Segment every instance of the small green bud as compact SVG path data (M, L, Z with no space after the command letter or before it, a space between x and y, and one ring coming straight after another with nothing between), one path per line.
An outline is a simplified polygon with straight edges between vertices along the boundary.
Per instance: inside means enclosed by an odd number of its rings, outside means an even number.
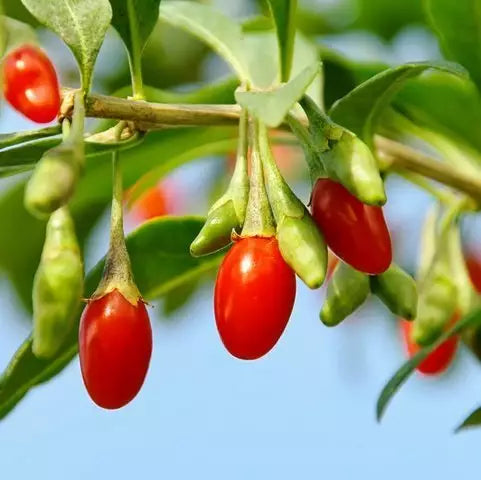
M281 254L286 262L309 288L315 289L320 287L325 279L327 267L327 247L322 235L306 209L302 218L284 216L281 222L277 227L277 238Z
M456 286L453 282L451 276L444 271L444 266L440 264L434 266L433 272L424 282L419 293L418 308L417 316L414 322L412 333L413 339L418 345L427 345L433 342L443 332L445 327L453 315L457 307L457 291Z
M416 317L418 297L416 284L413 278L398 266L393 263L387 271L379 275L369 277L371 290L389 309L392 313L410 321Z
M371 205L383 205L386 201L384 186L377 163L368 146L350 131L345 130L338 141L328 150L320 154L321 160L328 175L333 179L338 181L342 184L354 195L362 202Z
M231 235L233 230L239 230L241 226L236 214L233 201L228 199L226 202L212 209L209 213L205 223L201 230L190 246L190 251L193 257L197 257L215 252L231 243Z
M38 163L26 187L25 194L25 205L28 211L37 217L44 218L62 206L68 203L74 192L80 173L80 162L75 157L75 150L63 144L48 151Z
M80 252L75 235L73 222L66 207L54 212L50 218L47 227L46 237L40 263L35 276L32 296L33 300L33 353L39 358L49 358L56 354L72 327L77 314L83 290L83 266Z
M331 280L328 285L326 298L320 313L321 321L327 326L336 326L359 307L362 305L369 295L370 289L368 276L356 270L344 263L340 262L334 272Z

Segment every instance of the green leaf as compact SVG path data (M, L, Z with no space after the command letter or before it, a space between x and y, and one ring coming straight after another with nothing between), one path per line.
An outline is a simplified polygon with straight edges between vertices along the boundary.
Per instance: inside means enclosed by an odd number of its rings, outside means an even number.
M431 68L448 72L460 76L465 76L465 71L455 64L430 62L432 63L410 63L388 69L376 75L357 87L335 103L330 110L329 114L333 120L363 138L365 142L371 145L375 127L379 117L399 90L407 80L414 77Z
M25 7L43 24L58 34L69 47L77 60L81 71L82 85L83 90L87 92L90 88L94 64L112 17L112 10L108 0L21 0Z
M481 407L479 407L471 413L455 430L455 433L457 433L463 430L464 430L475 427L479 427L481 424Z
M146 223L128 236L126 240L136 283L146 300L152 300L186 284L218 266L223 256L223 252L200 259L191 257L189 251L189 244L201 229L204 219L195 217L174 218L170 217L162 217ZM0 418L4 418L32 387L48 380L63 369L77 353L78 322L56 357L49 360L38 360L31 351L31 338L26 340L15 354L0 380ZM92 295L102 274L103 261L89 273L86 279L86 295Z
M159 9L160 0L110 0L113 13L112 20L112 24L119 34L128 50L130 66L132 77L132 83L136 98L143 98L143 87L141 67L141 58L145 45L157 22Z
M281 72L281 81L286 83L289 79L292 63L295 34L295 21L297 4L297 0L268 0L270 9L275 22L279 48Z
M481 124L481 96L473 83L462 78L432 71L429 75L425 75L407 83L393 101L393 106L407 117L415 124L449 138L456 144L461 145L481 151L481 138L477 126Z
M169 1L161 4L159 12L162 20L169 24L180 28L194 35L207 44L218 54L232 66L242 82L249 83L250 79L244 52L245 48L243 40L241 26L212 7L192 2L182 1Z
M378 421L381 420L390 401L398 390L410 376L415 369L432 351L438 347L453 335L458 335L464 329L468 327L473 327L481 325L481 310L477 310L472 313L464 317L456 323L444 333L432 344L423 348L415 355L400 367L393 376L387 383L382 390L377 402L376 409L376 416Z
M27 24L6 16L0 15L0 58L11 50L21 45L28 44L36 45L38 41L35 31L32 27Z
M160 0L109 0L112 7L112 26L116 29L123 41L131 57L137 56L141 55L146 43L156 24L159 10Z
M239 80L235 77L231 76L212 84L205 85L190 91L180 91L166 90L148 86L144 86L145 99L150 102L181 104L231 104L235 103L234 91L239 85ZM132 90L130 86L126 86L114 92L113 96L124 98L132 94Z
M61 126L57 125L53 126L35 130L18 132L5 134L0 134L0 150L4 149L4 148L23 143L40 138L61 134Z
M197 291L199 286L199 279L195 279L194 281L187 282L180 286L172 290L165 295L162 307L163 314L166 316L170 316L176 312L181 308L186 305L193 296Z
M269 127L276 127L281 124L285 117L295 104L301 98L320 70L320 64L315 64L306 68L289 82L283 85L268 91L236 91L235 96L237 102L261 120Z
M7 167L27 165L31 165L39 161L43 154L47 151L61 143L62 139L61 135L51 135L51 136L21 143L0 150L0 168ZM94 157L117 150L124 150L138 145L143 140L142 136L136 135L126 140L103 142L100 136L96 135L85 139L85 157ZM6 142L11 142L22 139L21 134L18 138L13 135L11 138L4 137ZM0 138L0 145L2 142L2 138Z
M477 0L424 0L429 20L436 34L447 57L451 60L458 62L466 68L477 85L481 90L481 3Z
M137 181L129 199L132 204L137 198L149 188L153 186L170 171L192 159L208 155L223 154L234 151L237 144L237 128L233 127L221 127L213 128L206 128L192 129L188 132L181 132L179 129L164 133L172 138L171 142L166 149L169 153L162 157L162 162L153 160L155 157L156 146L154 142L148 142L149 147L145 145L140 158L136 151L135 149L135 163L144 160L149 163L149 168L145 168L146 173ZM124 169L124 177L129 164L127 159ZM131 156L126 154L123 158ZM149 148L151 152L149 156Z
M27 165L25 166L16 166L10 167L0 168L0 178L5 178L11 176L17 175L17 174L29 171L33 168L33 166Z

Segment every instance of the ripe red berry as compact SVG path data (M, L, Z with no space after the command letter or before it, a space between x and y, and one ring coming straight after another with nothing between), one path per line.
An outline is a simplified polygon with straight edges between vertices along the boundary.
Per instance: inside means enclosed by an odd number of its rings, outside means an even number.
M446 370L451 363L456 353L459 342L459 337L456 336L451 337L430 353L417 367L418 371L426 375L436 375L441 373ZM415 343L411 341L411 331L414 323L401 319L401 328L407 352L411 358L413 356L422 348ZM456 313L451 321L451 325L459 319L459 315Z
M276 238L261 238L253 237L238 240L226 256L219 270L215 288L214 302L216 323L221 338L228 351L237 358L249 360L258 358L269 352L278 341L286 326L294 304L296 287L294 272L281 257Z
M313 218L321 230L330 249L343 260L359 271L370 274L379 274L383 272L390 266L392 259L392 252L390 235L386 225L381 207L367 205L361 202L342 185L329 179L319 179L314 186L311 202Z
M468 253L466 257L466 264L472 284L478 293L481 293L481 263L479 254L473 253Z
M117 289L100 298L92 301L85 308L81 318L79 334L79 345L80 363L84 382L88 392L94 402L101 407L108 409L116 409L122 407L131 401L138 393L144 381L149 365L152 349L152 334L149 318L144 303L139 300L136 306L132 305Z
M7 55L3 62L3 85L5 97L11 106L31 120L38 123L47 123L55 120L60 108L60 94L58 82L55 70L48 57L37 46L25 45L14 50Z

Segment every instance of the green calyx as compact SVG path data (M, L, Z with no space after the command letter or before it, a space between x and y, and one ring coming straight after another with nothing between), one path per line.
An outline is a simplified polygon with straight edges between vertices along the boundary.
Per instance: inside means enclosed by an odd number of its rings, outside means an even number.
M418 274L419 292L418 309L412 332L412 340L421 345L428 345L437 339L443 332L457 310L462 314L470 311L474 294L464 262L457 222L457 218L461 204L449 208L440 218L438 209L432 211L427 215L422 236L422 247Z
M341 261L336 268L328 285L326 298L320 313L320 320L327 326L336 326L363 304L370 292L370 288L368 276L356 270Z
M270 203L266 192L265 177L263 170L259 142L259 122L255 119L251 119L249 131L249 138L251 146L251 170L248 201L245 220L241 234L242 237L261 237L268 238L276 235L275 225Z
M218 202L212 207L208 214L206 221L201 230L190 246L190 252L192 256L197 257L213 253L221 249L231 243L232 231L240 230L241 224L235 210L233 201L229 198L223 198L224 202L220 205L216 206Z
M416 283L412 277L398 266L396 264L392 264L387 271L379 275L369 277L371 291L383 302L392 313L407 320L411 320L416 318L418 297Z
M81 168L73 150L66 145L61 145L47 152L39 162L36 167L32 176L27 184L25 192L25 206L30 213L35 216L43 219L68 202L73 195L80 173Z
M345 186L351 193L364 203L371 205L383 205L386 201L384 186L377 163L368 146L352 132L334 123L309 97L305 96L300 102L309 120L309 128L310 140L316 150L324 170L329 177Z
M192 255L196 257L213 253L230 244L233 232L239 233L244 223L249 195L249 180L247 168L247 115L244 111L240 118L239 127L239 139L235 169L230 183L226 192L209 210L205 224L190 246L190 251Z
M85 162L84 143L84 98L82 92L75 92L74 97L74 113L71 127L68 119L64 119L62 124L63 134L63 143L46 152L37 165L26 187L24 200L25 206L31 214L40 218L48 217L54 211L68 203L74 192Z
M117 289L132 305L136 306L142 297L134 281L130 260L125 242L123 226L123 199L122 176L119 164L119 155L117 150L112 155L113 179L113 189L111 213L110 236L110 244L106 259L102 278L96 290L92 296L92 299L98 299Z
M319 288L324 281L327 269L327 247L323 238L308 211L305 209L303 218L285 216L277 225L277 238L281 254L286 262L309 288L314 289Z
M269 145L267 131L264 125L259 126L259 141L260 153L266 181L268 196L277 226L277 238L281 254L286 262L309 288L317 288L321 286L325 278L327 267L327 247L322 235L305 207L288 186L281 174L275 162Z
M383 205L386 201L386 195L384 189L384 185L376 162L368 146L355 135L347 130L344 130L343 134L333 145L330 149L320 155L321 160L328 175L333 179L344 185L351 193L364 203L371 205Z
M71 330L79 307L83 290L83 264L74 229L74 225L67 208L63 207L55 211L51 216L47 225L46 237L39 266L35 275L32 295L33 303L33 353L40 358L50 358L56 354Z
M412 332L412 337L415 342L420 345L428 345L437 339L442 333L457 308L456 288L449 273L440 267L434 269L433 273L428 277L426 284L422 285L419 293L418 310Z

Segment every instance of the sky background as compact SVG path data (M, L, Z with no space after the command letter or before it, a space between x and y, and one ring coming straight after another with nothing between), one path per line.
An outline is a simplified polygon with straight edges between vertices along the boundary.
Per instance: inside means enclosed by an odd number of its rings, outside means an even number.
M212 285L206 284L189 304L170 319L161 319L158 307L151 312L154 335L154 352L147 380L137 399L120 411L102 411L90 401L82 382L77 358L49 383L34 388L0 424L0 478L11 480L31 478L57 480L156 478L177 479L289 479L332 478L338 480L360 478L399 480L409 478L473 478L479 469L479 429L453 436L452 431L481 401L481 370L477 361L463 350L452 367L440 380L413 376L393 400L381 425L376 423L374 409L380 389L405 359L396 322L375 300L368 303L361 311L336 329L327 329L317 319L324 291L311 292L299 283L295 308L287 329L274 351L254 363L235 360L224 350L215 328L212 304ZM386 210L395 241L397 260L410 269L414 268L422 218L429 201L426 195L394 178L387 183L389 201ZM389 48L360 33L323 40L356 58L382 57L393 62L434 58L438 53L432 37L423 29L412 29L400 33ZM0 368L4 367L30 330L29 319L20 311L6 278L0 276ZM204 159L173 174L185 193L198 188L198 174L214 167L220 159ZM93 264L107 247L106 216L99 224L87 250L87 264ZM0 133L27 128L32 125L5 108L0 119ZM469 243L476 245L480 227L469 219L464 228ZM64 52L47 33L42 39L59 62ZM106 69L121 58L105 57L98 62ZM205 76L211 76L219 65L213 59ZM0 190L7 188L7 182L1 181ZM184 201L188 210L195 202Z

